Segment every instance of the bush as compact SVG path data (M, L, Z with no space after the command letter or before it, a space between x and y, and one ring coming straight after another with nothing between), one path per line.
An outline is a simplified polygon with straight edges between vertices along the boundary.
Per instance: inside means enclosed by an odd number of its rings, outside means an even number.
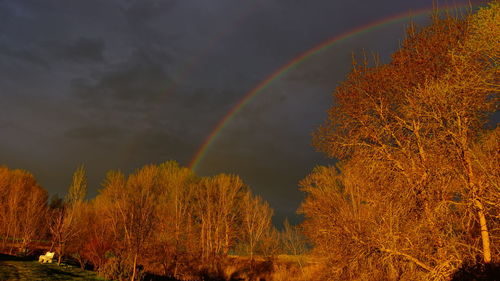
M127 264L124 260L118 257L110 257L105 263L99 270L99 275L107 279L123 281L121 280L129 280L132 275L132 270L131 266Z

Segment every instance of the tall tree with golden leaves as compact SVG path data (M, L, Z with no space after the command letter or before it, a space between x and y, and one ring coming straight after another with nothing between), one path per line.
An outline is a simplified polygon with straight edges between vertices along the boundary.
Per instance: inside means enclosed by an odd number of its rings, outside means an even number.
M79 234L83 231L81 220L83 219L85 204L84 200L87 192L87 187L85 169L83 165L80 165L75 171L72 178L72 181L68 189L68 192L62 206L55 208L50 211L51 221L49 228L52 235L53 242L56 246L56 250L58 257L58 263L59 265L62 261L69 243L78 238Z
M66 198L66 202L71 205L77 202L82 202L85 198L87 194L87 184L86 173L84 165L80 165L75 171L73 175L71 184L68 191Z
M354 65L354 70L334 93L335 105L329 110L327 122L314 135L314 145L329 156L341 159L343 170L347 175L329 177L336 182L322 182L327 186L336 183L337 187L331 189L337 201L319 197L323 189L310 179L302 184L310 196L302 207L307 217L328 218L316 212L308 200L325 200L324 204L332 204L332 215L340 216L335 208L352 215L339 221L350 240L366 247L364 251L376 250L388 257L396 256L418 266L427 277L436 279L445 278L463 262L474 262L476 255L482 255L482 263L490 263L498 250L498 235L492 235L499 227L497 196L491 196L498 192L498 175L481 167L481 163L497 163L498 154L490 154L487 161L477 161L484 153L477 149L483 135L489 135L498 142L498 135L489 133L486 125L492 113L498 109L498 57L500 49L499 6L497 2L464 19L448 17L441 19L436 14L431 25L418 31L410 27L406 39L389 64L370 67L366 64ZM323 242L320 233L313 234L314 230L322 229L321 223L309 224L309 234ZM374 231L364 227L370 224L380 231ZM325 173L313 172L314 178ZM368 259L363 254L355 259ZM430 232L432 236L425 235L425 231ZM339 232L337 236L346 237Z
M250 260L253 261L255 251L257 247L262 241L265 236L271 229L272 225L271 220L273 212L268 203L264 201L258 196L254 196L249 192L243 197L242 208L242 229L240 238L246 242L247 246L247 251L250 256Z

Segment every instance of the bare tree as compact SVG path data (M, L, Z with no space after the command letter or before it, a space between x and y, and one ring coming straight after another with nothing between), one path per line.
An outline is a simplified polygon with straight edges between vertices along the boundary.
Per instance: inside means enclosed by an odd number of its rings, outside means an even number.
M483 263L491 263L492 257L491 229L497 229L500 222L495 213L499 202L489 200L498 190L493 183L498 181L497 174L486 171L478 160L482 154L475 148L481 141L481 136L489 134L486 125L489 115L498 108L498 75L499 33L490 30L499 30L498 17L499 4L495 3L490 7L464 19L434 16L433 24L418 31L410 26L406 39L389 64L369 67L367 62L354 66L353 71L335 92L335 104L329 111L328 119L315 135L314 145L328 155L342 160L342 175L337 175L334 169L319 168L301 184L309 195L302 208L309 219L305 224L309 235L317 242L325 243L324 249L346 249L344 245L350 245L359 251L343 251L342 257L349 256L359 266L372 266L369 260L377 256L380 262L390 260L400 268L395 268L384 262L395 280L400 278L410 264L416 265L423 278L440 280L447 277L463 263L477 260L476 256L481 255ZM322 234L323 230L342 242L343 246L329 240ZM343 265L343 261L335 260L339 268L353 268L353 264ZM497 163L492 154L484 163ZM477 245L477 233L481 243Z
M227 255L230 248L233 244L241 223L241 212L239 206L246 187L238 176L221 174L213 177L202 179L200 183L201 188L197 195L198 208L197 212L200 219L201 225L200 239L202 251L202 256L203 260L212 260L218 256Z
M22 211L20 213L19 222L21 222L19 235L22 240L20 248L22 252L26 251L29 243L36 237L42 238L46 231L44 223L48 214L47 201L48 196L46 191L37 185L32 185L27 191L27 193L23 203L20 207L22 207Z
M55 208L50 211L51 221L49 229L52 235L53 242L56 246L56 250L58 257L58 263L60 265L65 254L67 245L77 238L82 231L82 225L81 221L83 217L83 213L85 206L84 200L86 195L87 190L85 170L83 165L76 169L73 175L72 181L68 189L68 192L62 206Z
M246 241L248 250L247 251L250 255L251 262L253 260L255 251L257 246L262 240L266 234L270 231L271 225L271 220L273 213L267 202L265 202L259 197L254 197L249 191L243 199L242 210L243 215L242 238Z
M76 202L80 202L84 201L87 194L87 185L86 174L84 165L80 165L75 171L73 175L72 181L67 194L66 198L66 202L71 205Z
M9 252L13 251L15 247L15 242L20 240L19 248L21 252L25 252L29 243L37 236L41 237L43 234L40 227L45 218L47 203L47 192L40 187L32 174L23 170L10 170L6 167L0 167L0 208L1 212L0 219L0 232L3 237L3 247L7 247L7 242L10 238L12 241Z
M192 223L193 206L192 201L194 197L195 187L195 179L194 175L190 169L180 167L177 163L172 161L159 165L160 170L158 182L160 190L157 210L158 220L157 230L155 232L155 247L157 254L157 259L163 267L165 275L170 275L177 276L180 261L187 258L188 252L190 240L192 233L190 233L193 228Z

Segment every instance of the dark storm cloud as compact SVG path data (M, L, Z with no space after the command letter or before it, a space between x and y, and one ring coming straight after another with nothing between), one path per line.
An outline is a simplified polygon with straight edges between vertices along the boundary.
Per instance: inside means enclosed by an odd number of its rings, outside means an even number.
M187 139L181 134L177 134L163 130L159 128L147 130L139 134L134 145L136 148L141 148L141 156L145 160L141 161L146 163L156 162L156 163L173 160L183 163L187 163L190 159L191 154L190 152L196 149L195 144Z
M104 58L105 44L103 40L99 39L81 37L65 43L54 41L48 42L44 42L37 44L34 42L26 47L14 46L5 41L3 43L0 39L0 56L9 59L15 59L22 63L26 63L48 69L55 66L57 63L62 61L70 63L104 63Z
M0 2L0 31L4 31L8 29L9 25L11 25L13 21L14 15L16 14L12 4L9 1L3 0L1 1Z
M142 140L140 144L148 150L158 151L159 150L164 150L167 148L175 147L184 146L184 142L177 136L157 129L150 129L140 134Z
M0 41L0 56L3 56L5 58L15 59L44 68L49 68L49 64L47 59L45 59L41 54L37 54L37 50L33 50L24 48L14 48L4 45Z
M178 98L179 100L179 105L185 108L191 108L199 110L206 113L211 112L216 112L225 113L225 111L228 111L238 103L240 97L237 95L241 93L241 90L230 89L229 86L227 89L223 89L215 87L204 87L200 88L196 88L185 91L180 94Z
M109 127L111 126L106 127L99 125L92 124L71 129L65 132L65 136L76 139L85 140L91 140L95 141L106 140L116 140L124 134L124 130L122 128L114 127Z
M72 81L72 87L75 94L80 98L88 102L93 106L104 101L131 103L155 103L163 95L171 82L170 78L165 67L165 60L168 60L168 56L162 52L147 52L143 50L137 50L124 62L111 66L109 70L91 74L92 78L77 78Z
M94 38L79 37L67 45L61 45L55 44L55 46L49 46L54 54L54 55L64 60L80 63L97 62L104 62L105 43L102 39Z
M133 0L127 7L123 8L124 13L128 21L131 25L144 24L149 22L156 18L161 16L165 16L166 13L170 12L177 2L174 0L164 0L160 1L156 0Z

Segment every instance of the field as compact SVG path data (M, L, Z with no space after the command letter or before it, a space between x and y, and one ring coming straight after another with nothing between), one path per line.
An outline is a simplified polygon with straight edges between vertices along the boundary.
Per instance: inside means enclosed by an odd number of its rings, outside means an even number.
M85 271L73 266L69 266L65 265L59 266L55 263L49 264L41 264L36 261L28 260L22 260L12 256L4 255L0 254L0 280L14 280L41 280L59 280L90 281L105 280L98 277L92 271Z

